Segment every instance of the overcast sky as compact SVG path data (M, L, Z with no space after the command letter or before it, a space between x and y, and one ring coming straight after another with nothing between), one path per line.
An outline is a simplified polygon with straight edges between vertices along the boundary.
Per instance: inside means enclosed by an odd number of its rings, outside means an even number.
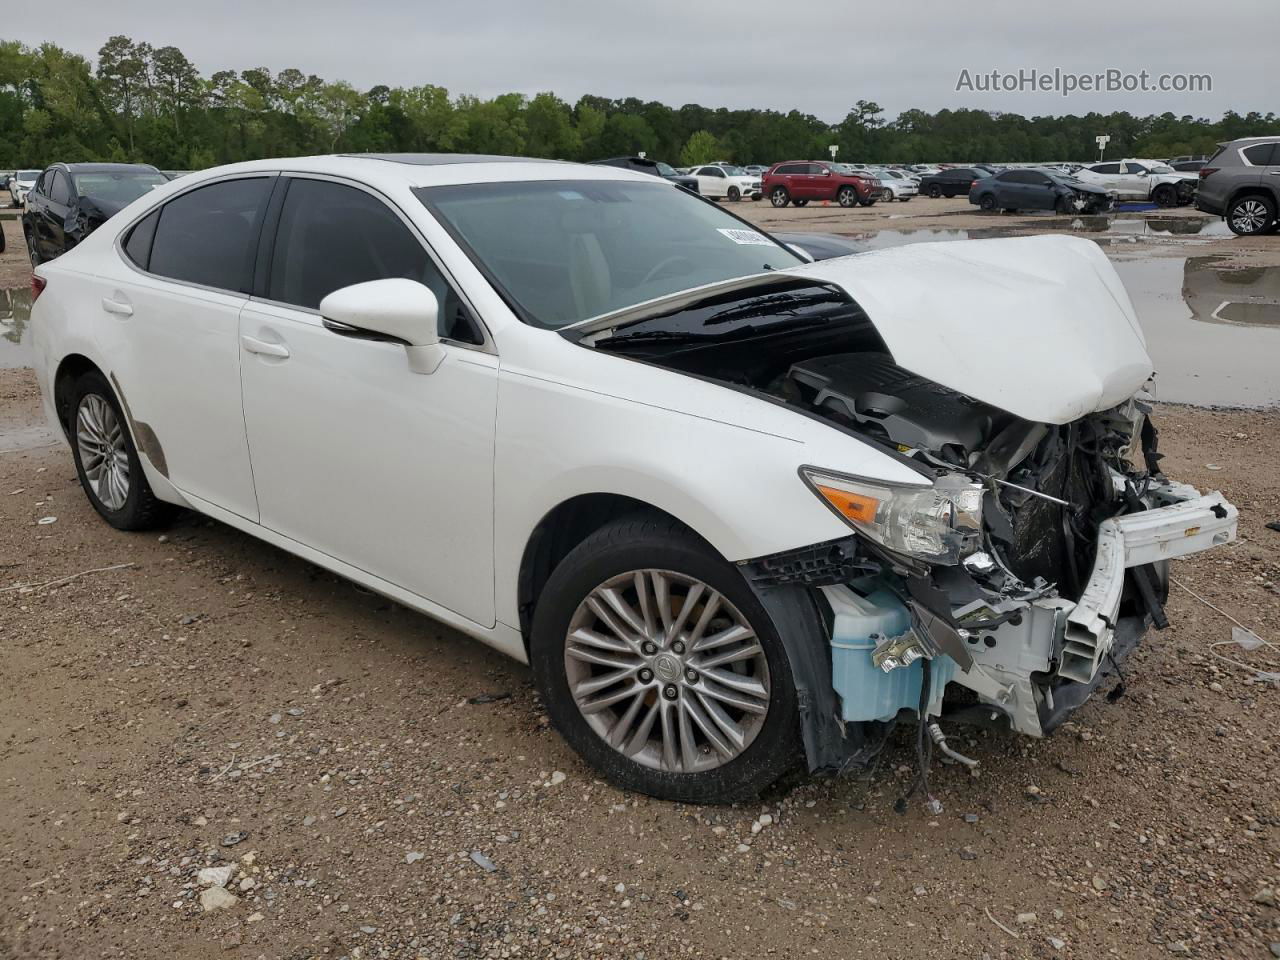
M858 98L876 101L892 115L904 109L972 106L1033 115L1115 110L1215 117L1225 110L1277 110L1274 45L1280 23L1280 5L1271 0L1163 0L1132 3L1098 0L878 3L683 0L618 3L614 0L486 0L482 2L391 0L274 2L270 0L215 0L196 5L178 0L62 0L54 7L24 4L25 15L4 18L0 36L34 44L49 40L92 58L109 35L120 33L157 45L178 45L205 76L219 69L292 67L357 86L439 84L456 94L553 91L571 102L584 93L716 106L797 109L837 122ZM1127 72L1211 74L1212 92L1186 93L990 93L955 90L959 74L1022 69L1091 73L1112 68Z

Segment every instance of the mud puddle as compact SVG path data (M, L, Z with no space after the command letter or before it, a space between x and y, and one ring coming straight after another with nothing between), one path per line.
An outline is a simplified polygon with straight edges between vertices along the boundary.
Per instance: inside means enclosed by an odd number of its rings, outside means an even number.
M9 289L0 289L0 368L32 367L34 354L30 345L29 326L31 295L28 287Z

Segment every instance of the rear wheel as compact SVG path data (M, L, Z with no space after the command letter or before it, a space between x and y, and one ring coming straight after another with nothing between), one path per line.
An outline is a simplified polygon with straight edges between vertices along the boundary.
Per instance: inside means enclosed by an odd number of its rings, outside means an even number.
M154 495L143 473L138 454L113 390L100 372L91 371L82 375L72 387L70 437L78 477L91 504L108 523L120 530L144 530L159 525L169 515L169 507Z
M781 208L787 206L790 201L790 195L786 188L781 186L777 186L770 191L770 201L774 207Z
M698 802L728 802L754 796L794 765L800 757L798 706L788 659L772 622L739 571L674 519L643 513L607 524L574 549L551 575L535 610L530 653L535 678L554 725L594 768L617 785L665 799Z
M1229 229L1238 235L1250 236L1269 232L1276 219L1276 205L1270 198L1257 194L1251 194L1235 199L1229 206L1226 213L1226 219Z
M853 207L858 201L857 193L855 188L848 185L840 187L835 198L841 207Z
M979 208L984 211L993 211L996 207L996 199L993 193L984 193L979 198Z

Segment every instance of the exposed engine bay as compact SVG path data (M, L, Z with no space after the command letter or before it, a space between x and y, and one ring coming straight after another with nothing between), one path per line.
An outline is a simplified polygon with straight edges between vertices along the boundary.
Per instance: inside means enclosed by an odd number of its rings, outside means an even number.
M1204 496L1161 475L1156 435L1142 394L1064 423L1034 422L902 368L862 307L837 285L780 277L758 290L732 290L582 337L585 344L754 393L829 423L913 467L925 488L890 490L875 481L816 470L804 479L856 531L850 538L749 562L747 576L764 588L801 585L814 596L829 642L834 709L842 728L839 745L817 760L809 740L810 766L844 766L872 755L899 714L977 722L1002 724L1026 735L1045 736L1088 697L1151 624L1163 629L1169 559L1226 542L1235 536L1236 510L1217 493ZM934 741L947 750L940 730Z

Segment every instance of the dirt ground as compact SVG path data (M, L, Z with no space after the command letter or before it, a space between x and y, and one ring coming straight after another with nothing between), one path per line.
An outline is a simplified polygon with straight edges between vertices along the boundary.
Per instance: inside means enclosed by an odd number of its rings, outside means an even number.
M1215 651L1276 672L1280 658L1211 644L1230 639L1231 624L1177 587L1170 600L1171 628L1148 638L1127 663L1122 698L1095 697L1051 740L961 731L960 747L982 761L979 776L936 764L932 781L945 811L892 810L911 777L909 737L899 736L870 776L834 781L799 777L750 806L696 808L625 794L597 780L548 726L526 669L437 624L220 524L186 513L162 534L120 534L99 521L79 489L68 449L42 432L34 376L22 369L0 371L0 491L0 958L562 958L1118 958L1280 956L1280 689L1213 657ZM1280 534L1263 525L1280 517L1280 413L1159 408L1167 472L1204 489L1221 488L1242 510L1239 541L1174 566L1177 579L1269 640L1280 639ZM204 912L198 870L230 866L228 909ZM854 221L896 227L879 205L825 230L855 232ZM813 213L739 204L751 216L811 222ZM0 277L27 278L14 259L13 222L4 222L11 244ZM964 202L919 200L890 207L912 213Z

